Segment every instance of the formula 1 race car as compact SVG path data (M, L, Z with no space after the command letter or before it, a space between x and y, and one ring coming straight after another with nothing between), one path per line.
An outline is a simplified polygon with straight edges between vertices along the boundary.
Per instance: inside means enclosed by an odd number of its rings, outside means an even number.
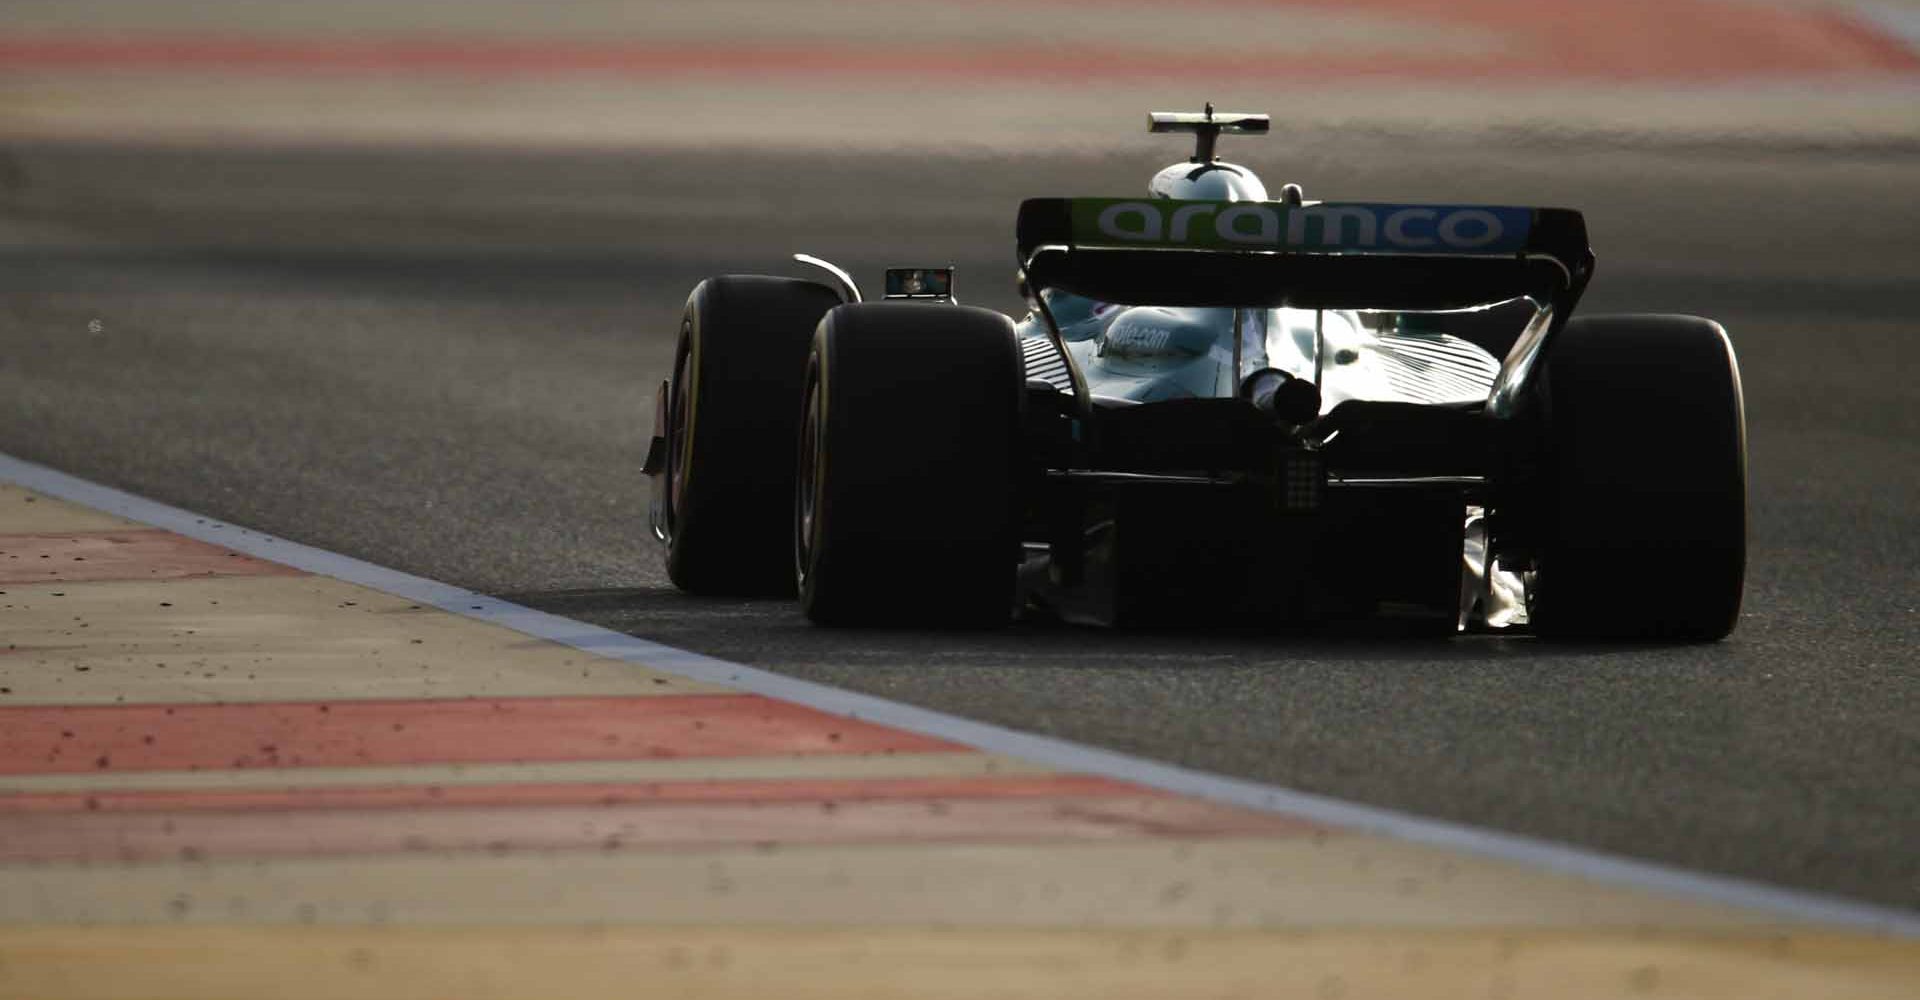
M1524 628L1549 637L1714 640L1729 634L1740 613L1746 550L1745 430L1740 379L1727 332L1711 320L1669 315L1570 316L1595 268L1581 214L1558 208L1310 202L1290 183L1273 199L1253 172L1213 155L1219 135L1267 132L1266 116L1206 112L1151 115L1152 131L1195 134L1196 154L1153 177L1147 198L1036 198L1019 207L1017 271L1032 312L1020 320L954 302L950 268L889 269L882 301L867 301L847 273L813 257L825 279L730 275L701 281L687 303L670 379L661 384L646 471L655 478L651 520L675 585L697 594L797 595L814 623L993 625L1031 607L1071 620L1113 625L1284 624L1393 617L1433 630Z

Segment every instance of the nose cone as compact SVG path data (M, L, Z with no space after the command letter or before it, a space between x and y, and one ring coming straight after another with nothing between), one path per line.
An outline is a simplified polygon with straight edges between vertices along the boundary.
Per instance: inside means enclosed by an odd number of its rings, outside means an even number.
M1187 200L1242 201L1269 201L1264 184L1249 168L1217 160L1205 163L1184 162L1172 165L1159 172L1149 184L1149 191L1154 197Z

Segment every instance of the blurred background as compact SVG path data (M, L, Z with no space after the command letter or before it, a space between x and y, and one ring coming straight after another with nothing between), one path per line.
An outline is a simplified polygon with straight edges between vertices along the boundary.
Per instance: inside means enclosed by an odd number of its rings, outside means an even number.
M697 4L609 0L328 0L10 0L0 12L0 140L16 144L0 178L9 222L78 207L272 214L272 232L206 230L206 241L412 242L424 233L379 224L382 213L481 215L548 228L561 216L589 225L743 224L743 238L802 219L872 225L846 213L860 197L912 197L917 214L1004 235L1014 195L1046 190L1130 191L1180 144L1144 134L1144 111L1215 105L1279 116L1275 138L1226 149L1278 180L1315 180L1309 196L1524 198L1506 183L1460 164L1569 154L1627 183L1643 158L1684 152L1742 168L1778 153L1909 153L1920 124L1920 0L1621 0L1604 4L1487 0L1200 0L1182 5L1125 0L711 0ZM494 171L398 155L450 150L564 152L638 164L628 172L574 173L581 158ZM27 144L58 141L152 149L89 181L66 164L35 170ZM963 165L907 188L851 182L866 158ZM165 150L234 151L219 161L251 164L208 175L204 156L185 178ZM265 148L343 151L319 168L248 154ZM1786 161L1772 201L1803 193ZM1364 186L1372 169L1394 171L1390 190ZM345 231L340 212L371 213ZM1562 197L1585 202L1583 183Z
M1715 871L1911 906L1920 901L1920 755L1911 664L1920 594L1920 414L1911 385L1920 368L1920 0L972 0L704 0L700 3L498 0L7 0L0 4L0 451L279 535L743 662L1205 769ZM667 588L645 528L645 442L688 288L716 271L792 273L795 250L834 258L871 284L883 265L954 263L960 299L1014 311L1012 225L1022 196L1140 194L1154 170L1189 153L1188 139L1146 134L1146 112L1197 108L1274 114L1271 137L1225 139L1222 154L1321 199L1565 205L1585 210L1600 264L1584 309L1693 312L1724 320L1742 356L1752 438L1753 550L1746 616L1732 641L1712 647L1507 656L1484 645L1421 651L1212 638L859 636L810 632L787 605L691 601Z
M1623 0L1604 4L1479 0L1211 0L1174 4L1119 0L716 0L695 4L607 0L449 0L286 2L267 0L11 0L0 22L8 131L68 136L582 144L603 147L889 149L1111 148L1136 106L1200 102L1256 106L1304 124L1427 134L1517 129L1630 137L1791 135L1837 141L1898 140L1911 134L1920 9L1912 0Z
M1309 196L1624 203L1590 215L1600 227L1603 260L1700 260L1726 254L1703 211L1793 212L1816 185L1849 181L1806 174L1808 162L1908 156L1920 131L1920 0L1624 0L1604 4L1487 0L980 0L712 0L696 4L606 0L329 0L9 0L0 16L0 216L9 242L87 238L200 246L459 247L464 251L649 246L669 231L709 244L731 234L727 254L783 253L802 231L813 246L858 255L884 241L901 253L1004 254L1014 201L1028 193L1130 193L1182 144L1144 134L1145 111L1215 105L1278 116L1275 136L1224 148L1277 182L1306 182ZM1851 274L1889 272L1885 253L1849 257ZM1729 270L1779 269L1779 259L1741 255ZM1669 207L1656 189L1697 184Z

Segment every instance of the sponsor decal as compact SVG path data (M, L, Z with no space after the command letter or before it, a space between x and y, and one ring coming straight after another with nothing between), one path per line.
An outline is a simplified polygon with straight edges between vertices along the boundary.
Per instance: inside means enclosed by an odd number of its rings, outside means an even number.
M1148 321L1136 321L1124 316L1108 330L1099 347L1098 354L1129 358L1153 358L1157 357L1192 358L1206 353L1214 338L1212 331L1176 327Z
M1075 199L1071 207L1074 241L1079 244L1311 252L1450 253L1514 253L1525 248L1533 210L1519 207L1325 203L1297 207L1277 203L1150 200Z

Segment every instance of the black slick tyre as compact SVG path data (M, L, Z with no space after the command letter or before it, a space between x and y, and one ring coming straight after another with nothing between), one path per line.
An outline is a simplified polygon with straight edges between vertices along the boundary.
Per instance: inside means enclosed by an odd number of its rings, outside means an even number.
M840 299L833 290L814 282L784 277L735 275L710 278L696 286L686 305L670 388L667 467L668 576L679 589L702 595L790 596L793 592L790 532L796 438L808 351L815 325Z
M1709 641L1726 637L1737 623L1742 598L1747 544L1746 442L1742 388L1732 346L1723 328L1709 320L1682 316L1628 315L1573 319L1545 348L1541 404L1544 458L1536 521L1539 532L1527 607L1534 632L1548 638Z
M823 625L931 625L982 627L1006 623L1012 614L1019 547L1018 467L1025 371L1011 322L1001 314L971 307L899 303L873 303L835 308L820 325L808 363L794 514L795 550L803 609L810 620Z

